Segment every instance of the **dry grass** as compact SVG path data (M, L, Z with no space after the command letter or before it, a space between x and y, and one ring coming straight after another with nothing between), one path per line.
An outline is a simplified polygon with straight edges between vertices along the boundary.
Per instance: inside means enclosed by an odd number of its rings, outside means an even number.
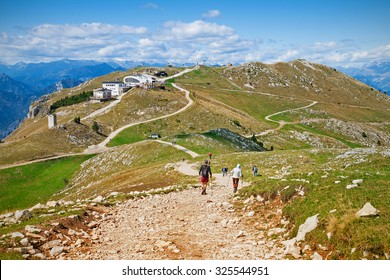
M355 215L356 211L350 211L340 217L337 217L333 215L329 216L328 219L326 228L327 232L331 232L333 236L337 236L337 238L347 238L349 234L347 234L347 230L348 232L351 224L358 219Z

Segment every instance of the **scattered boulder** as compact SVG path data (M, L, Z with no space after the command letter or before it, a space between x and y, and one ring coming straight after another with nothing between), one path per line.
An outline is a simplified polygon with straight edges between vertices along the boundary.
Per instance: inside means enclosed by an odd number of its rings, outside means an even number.
M52 256L56 256L62 253L64 248L60 246L54 246L50 251L50 255Z
M346 189L352 189L358 187L358 185L356 184L350 184L346 186Z
M47 208L47 206L40 203L37 204L29 209L29 211L32 211L38 209L43 209Z
M372 206L368 201L356 214L357 217L362 217L377 216L378 214L378 210Z
M323 259L321 255L320 255L316 252L311 256L312 260L322 260Z
M347 185L346 188L349 189L355 188L359 186L363 183L363 179L356 179L352 181L352 184Z
M357 185L361 185L363 183L363 179L355 179L357 180L353 180L352 183Z
M34 254L33 256L35 259L46 260L46 256L45 255L41 253L36 253L38 254Z
M14 215L16 220L17 221L21 220L22 221L24 220L28 220L32 218L32 215L30 211L28 210L17 210Z
M14 232L12 233L11 234L11 238L24 238L24 235L22 233L18 232Z
M306 219L305 223L300 225L298 231L296 238L297 241L301 241L305 239L305 234L313 230L317 227L318 223L318 214L315 215L310 217Z
M29 245L29 241L28 238L24 238L20 240L19 242L22 246L26 246L25 247Z
M47 207L58 207L61 205L56 201L48 201L46 204Z
M62 245L61 240L53 240L51 241L50 241L46 243L41 247L44 249L51 249L55 247L60 247L61 243Z
M94 221L93 221L87 225L88 227L92 229L93 228L97 227L99 224L98 222Z
M295 239L297 238L292 238L292 239L284 241L282 241L282 243L285 247L284 253L287 254L291 254L293 257L298 258L300 257L300 249L299 247L295 245L297 240Z
M104 199L102 196L100 196L96 197L94 200L93 198L93 202L100 203L101 203L105 200Z
M27 225L25 228L26 231L32 233L37 233L41 232L41 229L40 229L35 226Z

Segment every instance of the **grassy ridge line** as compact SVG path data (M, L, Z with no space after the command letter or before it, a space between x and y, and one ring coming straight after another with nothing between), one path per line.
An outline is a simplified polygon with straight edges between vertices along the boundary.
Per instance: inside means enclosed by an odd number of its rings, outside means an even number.
M85 155L83 156L75 156L51 160L0 170L0 213L22 209L30 208L38 203L44 203L49 200L51 196L65 187L68 181L78 169L81 163L95 155Z

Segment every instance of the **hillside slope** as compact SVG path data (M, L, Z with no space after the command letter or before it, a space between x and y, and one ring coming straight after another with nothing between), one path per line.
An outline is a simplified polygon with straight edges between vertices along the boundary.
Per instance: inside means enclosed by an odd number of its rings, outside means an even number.
M48 258L90 259L159 258L169 259L226 258L271 258L384 259L389 257L389 236L390 128L389 97L331 68L301 61L273 64L251 63L235 67L198 67L184 71L171 68L166 86L147 90L137 88L127 92L117 103L96 103L88 101L56 109L59 127L48 130L46 111L54 101L96 88L105 80L121 79L130 72L118 72L91 80L75 88L58 92L42 100L37 114L26 121L0 145L1 182L9 201L20 199L24 194L9 192L17 174L28 174L29 166L35 173L18 179L18 189L29 189L30 181L40 183L40 176L47 178L42 163L28 163L32 159L61 155L79 155L80 165L69 169L66 178L59 172L51 174L57 183L55 188L40 190L54 202L31 208L34 222L43 226L41 232L48 232L50 236L29 236L29 241ZM210 158L216 187L209 189L209 195L202 197L196 189L199 185L198 168L206 158ZM222 167L231 169L240 163L244 176L237 195L225 186L231 179L219 174ZM25 227L29 220L18 224L14 212L0 216L1 232L8 233L16 228L27 235ZM211 252L207 249L214 240L212 235L204 242L197 237L203 233L210 234L214 228L222 241ZM301 241L299 228L310 216L317 226ZM374 216L361 218L356 213L369 202L375 207ZM8 246L15 247L19 242L6 234L0 250L0 256ZM65 160L47 160L53 170L60 170ZM52 252L48 238L56 240L57 253ZM252 176L251 169L256 164L259 168L259 176ZM152 132L162 137L157 141L147 139ZM155 69L139 68L131 71L151 73ZM184 246L188 240L194 241L187 252ZM12 204L4 203L6 211L12 211ZM106 136L122 128L121 132L112 134L113 140ZM186 165L191 166L190 172L182 172ZM13 168L6 165L16 162L21 163ZM160 233L163 239L154 239L155 233ZM26 252L25 258L39 258ZM81 117L81 124L74 121L75 116ZM104 108L100 114L90 114Z

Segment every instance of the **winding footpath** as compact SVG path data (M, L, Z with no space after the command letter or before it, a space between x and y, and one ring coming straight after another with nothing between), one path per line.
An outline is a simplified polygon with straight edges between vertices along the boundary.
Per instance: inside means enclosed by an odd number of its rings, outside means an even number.
M267 214L275 216L272 221L263 218L264 213L251 210L256 201L246 202L246 212L237 211L232 202L234 198L231 185L227 186L231 179L215 173L214 179L207 191L207 195L200 195L199 188L193 188L167 194L148 196L139 200L130 200L111 209L109 214L95 231L93 245L87 250L76 250L68 255L68 259L105 260L195 260L207 259L214 260L230 260L285 259L286 255L281 236L277 238L268 234L282 218L280 209L276 207L269 207ZM175 163L176 170L190 176L194 176L194 180L198 180L198 166L184 162ZM257 217L255 225L248 224L248 217Z
M271 117L278 115L283 113L296 111L299 110L308 108L313 106L319 102L315 101L312 101L312 103L306 106L301 107L282 111L271 114L265 117L265 120L272 122L278 123L279 125L278 127L271 129L269 129L257 134L254 135L257 136L263 136L273 132L277 131L281 129L287 124L294 124L298 122L291 122L272 120Z
M120 128L114 131L102 142L100 144L91 146L87 148L87 149L83 152L87 154L92 153L100 153L105 151L109 149L109 148L105 146L116 136L121 132L126 129L133 126L150 122L171 117L185 111L186 110L193 104L193 100L190 97L190 92L187 90L182 88L175 84L172 84L174 87L184 92L185 96L188 101L188 103L184 107L177 111L166 115L147 120L131 123Z

